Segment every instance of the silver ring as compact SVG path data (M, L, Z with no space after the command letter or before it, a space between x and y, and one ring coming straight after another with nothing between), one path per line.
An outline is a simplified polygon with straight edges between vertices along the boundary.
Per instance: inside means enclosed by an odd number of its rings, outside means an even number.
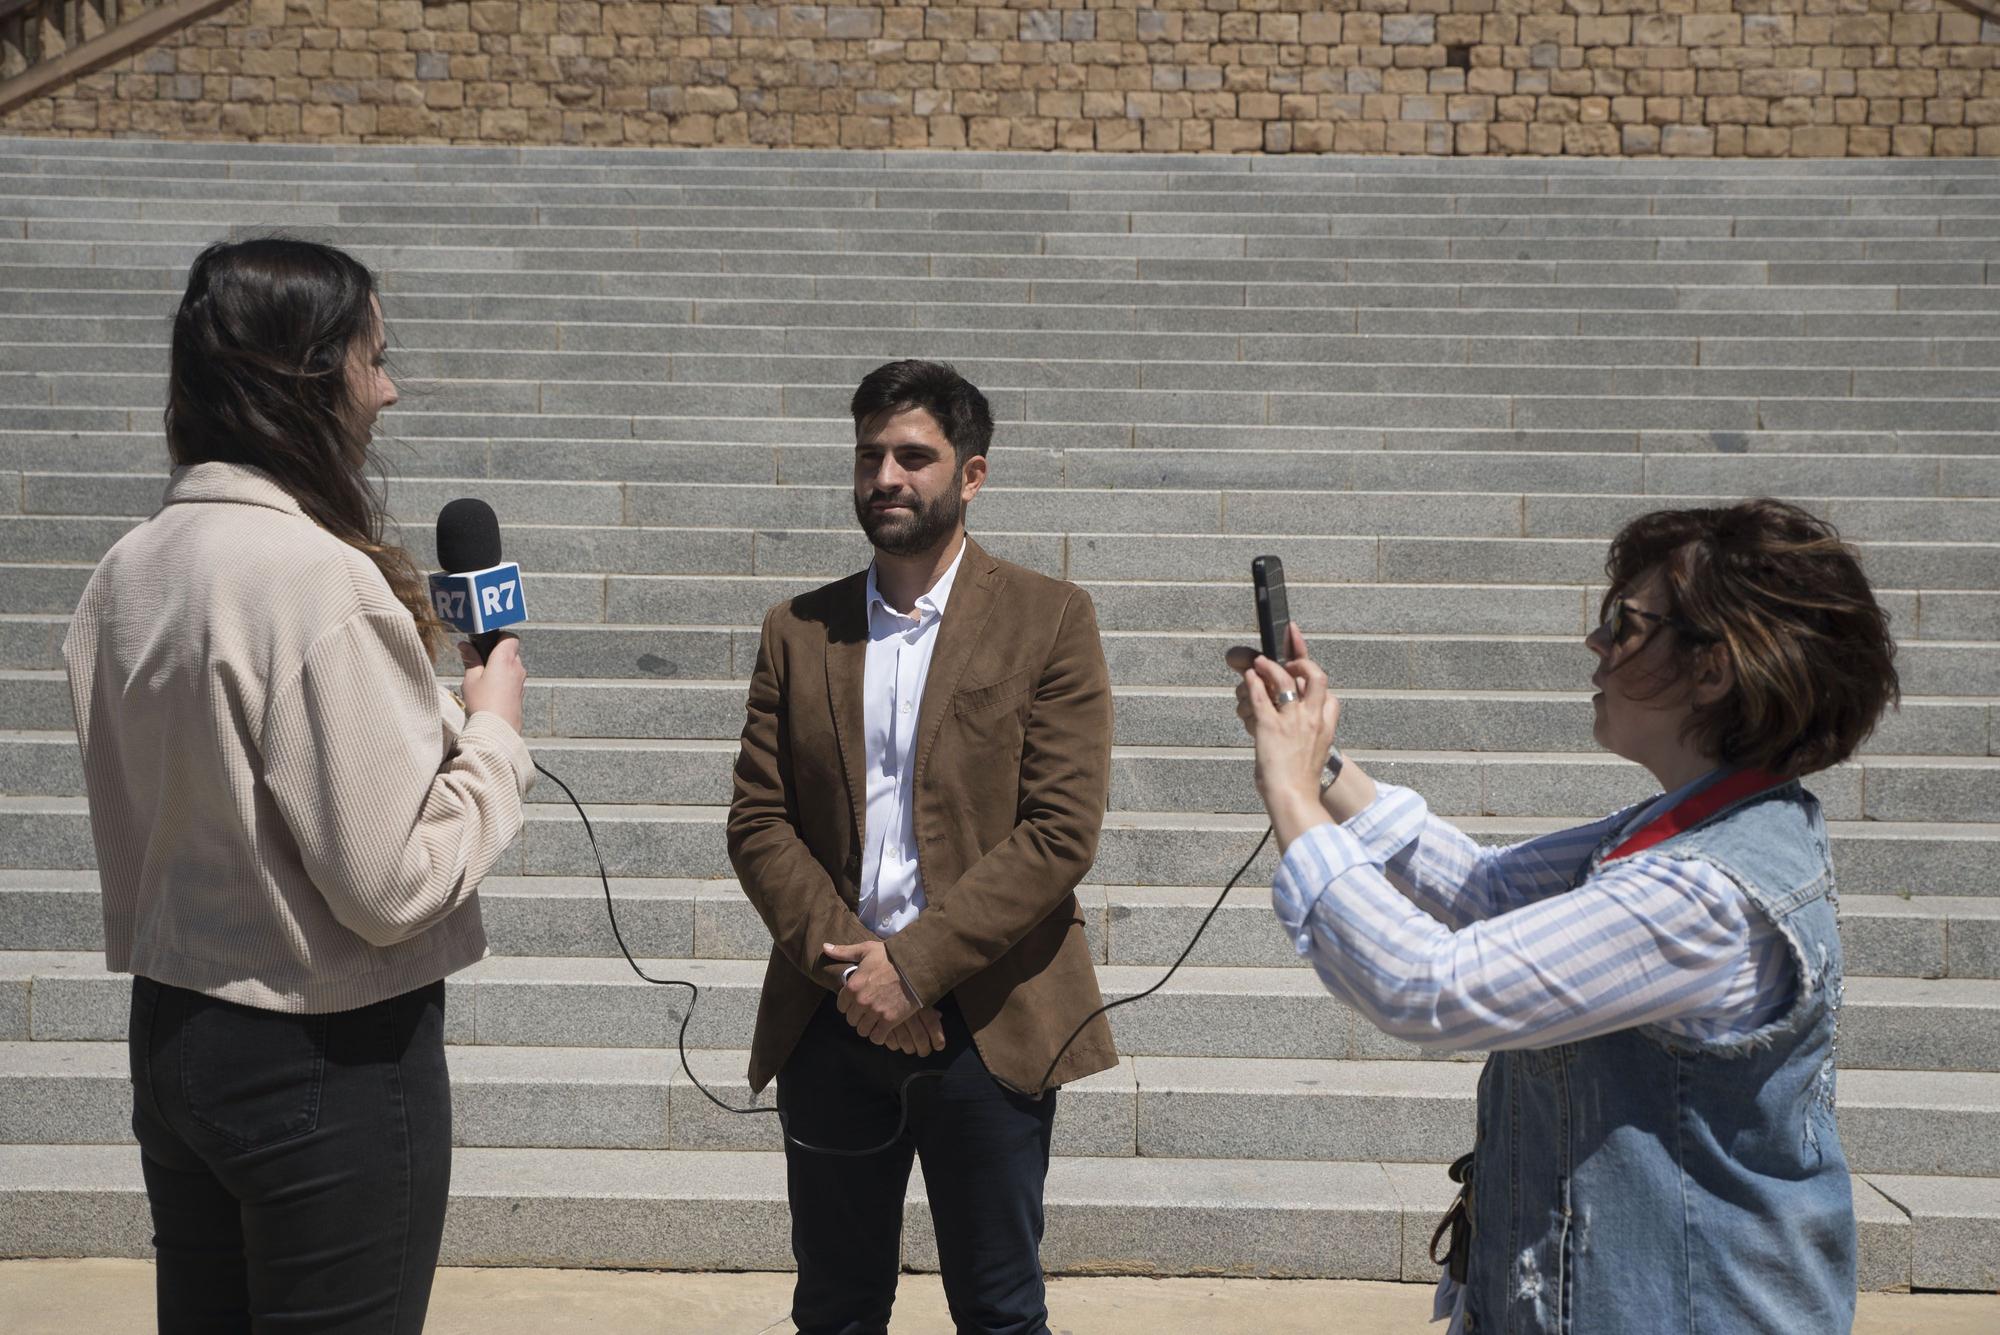
M1298 692L1287 689L1279 692L1275 697L1276 704L1280 706L1286 705L1296 702L1299 698Z

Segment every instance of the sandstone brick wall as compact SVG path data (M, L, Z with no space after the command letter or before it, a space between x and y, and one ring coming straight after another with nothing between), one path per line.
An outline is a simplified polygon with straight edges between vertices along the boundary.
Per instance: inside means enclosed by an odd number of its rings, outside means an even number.
M1146 151L1823 156L2000 156L2000 20L2000 0L1157 0L950 0L929 4L684 4L645 0L248 0L160 45L0 120L6 132L330 141Z

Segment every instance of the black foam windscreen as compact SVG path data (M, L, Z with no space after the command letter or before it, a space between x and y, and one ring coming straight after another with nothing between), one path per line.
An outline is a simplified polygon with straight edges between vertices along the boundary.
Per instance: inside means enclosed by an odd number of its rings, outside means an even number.
M436 546L440 569L449 573L485 570L500 564L503 558L498 518L492 507L481 499L468 497L453 500L443 507L437 519Z

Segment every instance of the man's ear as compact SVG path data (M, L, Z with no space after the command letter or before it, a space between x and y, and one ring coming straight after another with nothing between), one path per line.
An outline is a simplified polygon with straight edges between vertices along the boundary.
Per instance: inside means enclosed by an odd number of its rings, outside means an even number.
M976 455L966 460L962 468L961 499L962 503L970 502L983 486L988 476L988 464L985 455Z

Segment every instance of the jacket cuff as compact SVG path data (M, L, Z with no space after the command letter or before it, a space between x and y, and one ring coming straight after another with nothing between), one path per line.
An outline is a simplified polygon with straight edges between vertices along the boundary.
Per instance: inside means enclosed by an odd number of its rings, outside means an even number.
M920 1010L924 1008L926 1003L913 986L900 965L890 955L890 962L896 969L905 994L915 1007Z
M920 987L917 979L912 977L912 967L907 967L904 961L898 958L898 943L904 932L885 939L884 944L890 961L896 969L908 997L919 1007L936 1004L936 998L926 998L926 987ZM917 922L904 929L905 934L923 920L920 914ZM912 959L909 966L915 966L918 962ZM909 950L905 942L905 954ZM944 989L939 989L941 996Z
M481 712L470 715L460 734L459 745L463 750L469 742L483 745L500 754L512 766L519 794L524 798L533 787L537 776L530 751L523 737L504 719L494 713Z

